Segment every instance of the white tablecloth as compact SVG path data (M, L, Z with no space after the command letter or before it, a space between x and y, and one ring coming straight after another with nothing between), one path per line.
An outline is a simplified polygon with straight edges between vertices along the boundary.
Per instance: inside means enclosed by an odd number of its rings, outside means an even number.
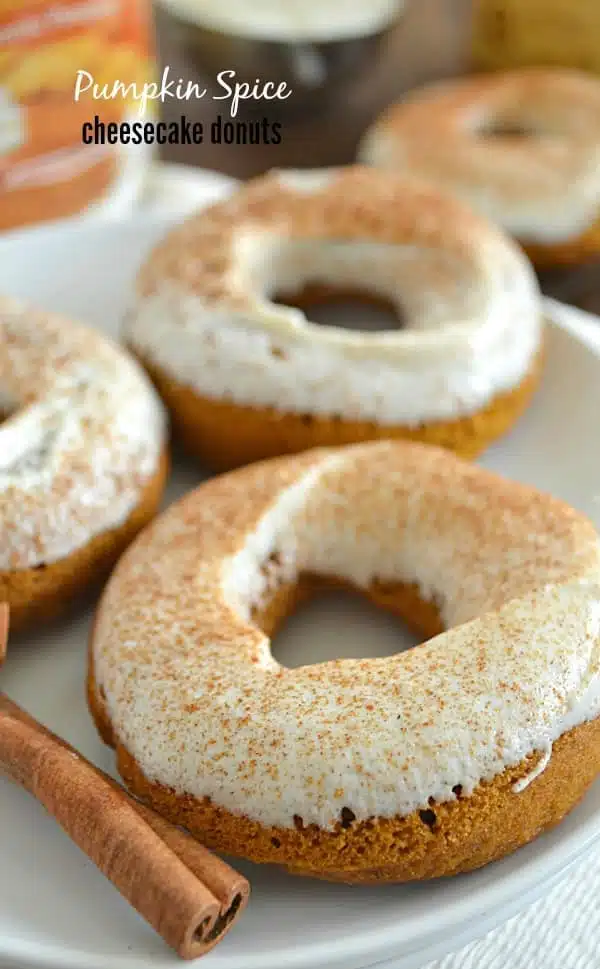
M585 859L570 871L561 882L546 895L521 913L479 940L442 959L428 964L426 969L597 969L600 965L600 846L596 846Z
M547 895L524 911L481 939L440 960L428 964L426 969L600 969L600 844L586 858L573 869ZM207 171L199 172L178 166L156 164L152 170L140 202L140 208L158 212L184 214L202 203L218 197L232 181ZM394 969L392 961L385 964L385 969ZM597 341L600 347L600 329Z

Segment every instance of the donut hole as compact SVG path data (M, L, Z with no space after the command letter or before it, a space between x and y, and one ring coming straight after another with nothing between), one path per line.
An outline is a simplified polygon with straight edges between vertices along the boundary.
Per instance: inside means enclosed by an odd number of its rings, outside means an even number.
M457 247L442 247L437 240L436 220L425 219L401 241L379 241L377 226L371 224L357 201L360 234L337 239L337 223L323 226L325 235L295 237L293 225L285 230L240 231L235 241L240 283L273 324L268 352L282 369L301 352L291 334L304 326L316 331L328 327L341 331L360 332L376 346L386 332L411 343L409 331L437 330L449 320L461 320L468 317L473 299L486 297L484 292L477 296L481 283L477 260L470 258L461 244Z
M268 581L271 592L269 604L253 614L253 619L271 638L271 653L280 665L288 669L302 667L341 658L361 659L388 656L419 645L424 638L411 631L402 621L404 610L388 593L387 601L383 601L380 592L373 590L365 595L362 591L314 576L303 576L293 585L282 583L276 569L269 565Z
M401 307L389 298L359 287L344 287L307 283L299 289L292 291L276 292L272 301L280 305L301 309L309 316L311 323L362 332L378 332L405 329L407 325L406 316ZM280 356L281 352L275 348L272 352L274 356Z
M477 133L480 137L488 139L500 139L523 140L538 136L540 132L531 125L525 122L515 118L507 118L497 117L486 120L477 130Z

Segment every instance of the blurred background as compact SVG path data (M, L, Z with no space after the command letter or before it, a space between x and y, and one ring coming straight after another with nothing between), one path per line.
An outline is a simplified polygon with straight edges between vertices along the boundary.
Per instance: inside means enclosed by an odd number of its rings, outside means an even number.
M311 167L352 162L360 135L383 107L424 81L483 70L497 70L525 64L571 65L600 75L600 0L154 0L0 0L0 231L78 214L91 215L113 208L127 213L143 192L148 173L158 161L197 167L244 178L276 166ZM294 92L286 101L243 103L236 120L281 124L281 144L235 144L169 145L160 149L81 144L81 125L96 114L106 121L127 119L139 108L128 98L92 102L88 95L73 101L75 72L86 69L100 86L119 80L140 85L159 76L166 65L172 77L195 81L209 90L205 99L183 102L172 99L157 107L164 120L202 121L206 129L227 106L211 99L218 71L235 70L237 80L286 80ZM600 311L600 268L594 263L572 270L553 271L541 277L545 291L588 309Z

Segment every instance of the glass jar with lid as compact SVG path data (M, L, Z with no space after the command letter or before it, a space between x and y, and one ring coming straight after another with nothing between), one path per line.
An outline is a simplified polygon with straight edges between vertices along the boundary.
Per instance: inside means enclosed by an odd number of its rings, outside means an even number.
M275 166L312 167L351 161L361 133L383 107L409 87L434 77L456 73L463 68L468 55L470 0L251 0L154 0L159 57L162 67L168 66L173 76L199 81L207 90L206 98L185 104L185 114L204 123L205 130L227 110L224 102L212 99L220 93L216 78L222 70L233 71L238 82L285 81L293 93L283 101L245 101L240 107L235 121L246 125L247 139L232 144L216 143L209 136L199 148L173 147L167 154L175 160L199 164L244 177ZM163 105L163 113L170 118L182 113L182 105L170 100ZM271 139L273 124L279 125L279 139Z

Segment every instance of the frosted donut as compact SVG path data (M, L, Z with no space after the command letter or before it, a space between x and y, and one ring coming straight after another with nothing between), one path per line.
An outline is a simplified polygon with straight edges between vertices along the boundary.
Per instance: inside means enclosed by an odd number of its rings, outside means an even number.
M440 82L411 93L404 101L388 109L366 134L358 151L361 161L401 173L415 172L436 182L442 188L453 192L516 237L538 267L581 262L600 253L600 80L582 72L565 69L531 68Z
M541 339L540 295L531 267L513 242L460 203L419 182L359 167L346 169L275 172L246 184L231 198L204 210L167 234L141 269L133 305L125 324L125 339L148 369L171 412L175 427L191 451L217 469L317 446L350 443L381 437L407 437L441 445L471 457L510 427L527 404L537 380ZM357 283L373 297L386 298L407 317L406 329L365 332L311 323L302 309L273 302L278 292L302 294L312 285L328 292L356 288Z
M119 771L133 791L213 847L260 862L276 862L298 873L345 881L399 881L446 875L478 867L519 847L559 820L575 805L600 769L600 541L591 523L565 504L467 463L442 450L408 442L373 442L339 449L323 449L259 464L211 480L171 507L137 539L119 563L104 592L92 637L89 689L90 705L103 738L117 749ZM282 668L271 655L269 636L281 618L321 581L353 586L433 638L419 647L383 659L340 660L292 669Z
M110 569L125 546L154 513L161 497L166 471L165 417L162 405L146 376L127 354L98 333L60 317L32 309L15 300L2 298L0 302L0 419L0 499L0 600L11 604L11 624L17 628L57 615L91 581Z

